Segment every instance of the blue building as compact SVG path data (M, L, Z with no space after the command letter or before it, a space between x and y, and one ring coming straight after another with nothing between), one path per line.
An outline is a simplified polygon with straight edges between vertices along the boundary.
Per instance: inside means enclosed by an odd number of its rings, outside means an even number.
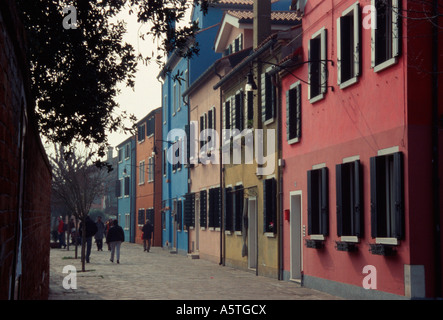
M131 242L135 242L135 221L136 217L135 212L135 187L137 170L136 169L136 143L135 136L132 136L117 146L118 158L118 179L116 182L116 195L118 198L117 205L118 203L117 216L119 224L123 229L125 234L125 241Z

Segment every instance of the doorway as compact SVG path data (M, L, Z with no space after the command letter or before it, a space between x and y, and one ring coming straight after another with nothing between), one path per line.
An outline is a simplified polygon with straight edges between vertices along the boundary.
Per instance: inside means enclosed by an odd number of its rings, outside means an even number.
M248 267L251 269L257 269L257 248L258 244L257 239L257 202L255 197L248 199Z
M290 193L290 264L290 279L296 281L301 281L302 263L302 221L302 191L294 191Z

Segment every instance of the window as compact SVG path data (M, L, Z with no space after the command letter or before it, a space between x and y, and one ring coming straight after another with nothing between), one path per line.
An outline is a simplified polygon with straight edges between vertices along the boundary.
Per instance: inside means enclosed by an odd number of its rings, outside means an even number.
M401 10L400 5L401 1L397 0L372 0L372 4L376 10L376 28L371 28L371 67L373 67L375 72L379 71L397 62L395 57L399 56L401 49L401 22L399 12Z
M173 113L172 113L174 116L177 110L178 98L177 94L178 96L177 89L177 84L174 84L173 89Z
M141 161L139 164L139 184L144 184L145 182L145 161Z
M182 161L183 154L182 149L183 151L183 141L184 140L180 139L179 140L175 142L174 147L173 149L175 150L174 153L175 157L174 162L177 162L174 164L173 162L172 168L173 172L175 172L181 170L183 159Z
M341 17L337 19L337 81L341 89L356 82L360 72L360 16L359 3L357 2L346 10L343 13Z
M327 29L323 28L315 33L309 41L308 44L308 57L309 61L308 66L309 79L308 94L308 98L312 104L313 103L323 98L326 91L327 85L327 64L326 35L326 30Z
M339 237L344 236L352 236L361 237L363 229L362 227L363 217L362 184L362 179L359 159L355 161L336 165L336 196L337 218L337 234Z
M130 157L130 143L129 143L125 145L125 159L131 158Z
M226 231L233 231L234 224L233 221L234 206L233 205L233 192L232 187L228 187L224 189L224 227Z
M267 179L263 181L263 204L264 226L264 233L276 233L277 229L276 213L277 209L277 204L276 200L277 198L276 179L272 178L271 179Z
M155 159L153 156L148 158L148 182L152 182L154 181Z
M123 148L119 148L118 151L118 162L122 162L123 158L124 154L123 156L124 149Z
M232 41L226 49L224 53L224 56L230 55L230 54L238 52L242 50L243 50L243 35L241 32L237 37L237 38Z
M370 158L371 210L371 234L372 238L392 238L401 239L404 234L404 198L403 191L404 187L403 180L403 154L400 152Z
M289 144L295 143L300 141L301 135L301 89L300 80L290 87L286 94L286 126L287 140Z
M205 130L207 129L208 123L208 118L206 113L205 113L200 116L200 151L205 145L206 139L206 135L204 131Z
M167 114L168 107L167 104L167 95L165 95L163 99L163 124L166 124Z
M275 116L275 106L277 97L276 96L276 89L273 84L271 75L267 73L263 73L261 76L261 98L262 120L263 124L267 124L273 121Z
M202 190L201 192L200 190L200 227L206 228L207 224L207 194L206 190Z
M329 205L328 202L328 167L308 171L308 235L318 235L327 236L329 231L328 226Z
M124 196L129 196L130 192L130 177L125 177L124 180Z
M245 119L246 120L245 127L247 128L251 128L253 127L254 111L254 104L253 106L254 100L253 102L254 92L252 91L247 91L247 106L245 110L246 114Z
M189 193L185 195L184 204L184 225L188 227L195 227L195 193Z
M145 210L143 209L139 209L138 212L138 226L143 226L145 223Z
M244 128L244 95L242 90L241 90L236 93L236 94L234 98L234 105L232 109L232 113L231 117L232 125L233 129L237 129L241 132Z
M243 224L244 194L244 190L243 185L238 185L234 187L233 201L234 207L234 230L238 232L242 231Z
M226 100L223 106L223 120L222 118L223 124L223 129L227 129L225 130L223 130L223 143L228 144L229 144L230 140L230 135L228 138L226 135L227 132L226 131L231 129L231 98L230 98Z
M220 188L211 188L213 189L209 189L209 208L208 217L209 215L208 227L216 228L220 227L221 222L220 207Z
M163 152L163 175L166 176L167 172L167 149L164 149Z
M144 141L146 134L146 127L144 122L142 125L138 126L138 137L137 141L140 142Z
M146 209L146 220L149 220L152 225L154 226L155 224L155 216L154 212L155 214L154 208L148 208L150 209Z
M177 228L178 230L182 230L183 228L183 216L182 203L183 203L181 199L180 199L176 201L177 205L176 218L177 224Z
M129 230L130 226L130 215L131 214L127 213L125 215L125 225L124 230Z
M152 117L147 120L147 125L146 136L149 137L154 134L155 126L155 117Z
M215 107L212 107L208 112L208 125L207 129L217 130L216 129L216 112ZM208 138L208 144L209 150L214 150L216 147L215 135L209 135Z

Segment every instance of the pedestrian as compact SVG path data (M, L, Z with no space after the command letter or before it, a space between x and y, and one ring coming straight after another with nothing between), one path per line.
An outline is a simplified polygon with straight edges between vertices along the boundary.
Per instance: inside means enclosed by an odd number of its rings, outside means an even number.
M90 262L90 258L92 243L92 238L97 232L97 227L96 225L88 215L85 219L86 235L86 262L88 263ZM83 222L81 222L79 228L79 233L81 237L82 240L83 238L83 233L82 235L83 229Z
M144 251L150 252L148 251L150 251L153 228L152 224L151 224L149 219L147 219L142 229L143 235L143 239Z
M102 220L101 216L98 216L96 224L97 228L97 231L94 237L95 237L97 247L97 251L104 251L102 250L103 244L103 239L105 235L105 226Z
M71 218L68 224L68 231L69 235L68 240L69 243L69 237L71 240L71 244L75 244L74 240L75 234L75 222L74 217L71 217Z
M58 236L60 248L63 246L65 248L66 248L65 237L65 229L66 229L65 225L61 216L59 217L58 218Z
M108 248L108 251L111 251L110 243L107 240L107 236L110 229L112 227L113 221L112 219L108 219L108 221L106 223L105 236L106 236L105 240L107 244Z
M124 242L124 232L121 226L118 225L118 220L114 220L113 225L109 230L107 237L107 242L110 243L111 249L111 256L110 261L114 263L114 255L116 252L117 262L118 263L119 263L120 253L120 247L122 242Z

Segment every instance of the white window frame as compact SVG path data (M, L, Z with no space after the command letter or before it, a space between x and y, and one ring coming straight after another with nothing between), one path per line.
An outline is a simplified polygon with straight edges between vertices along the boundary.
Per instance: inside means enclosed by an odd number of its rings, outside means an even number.
M358 77L360 74L360 25L361 23L359 2L358 1L343 11L342 15L337 20L337 83L341 90L349 86L358 82ZM341 28L341 21L342 17L352 15L353 25L353 42L354 46L353 51L353 73L350 79L342 82L341 77L341 53L342 49Z
M323 99L327 90L327 33L325 27L323 27L311 36L311 39L316 39L314 38L320 37L320 58L322 61L320 69L320 93L312 98L311 95L311 74L310 70L312 65L308 62L308 74L309 78L308 93L308 98L310 103L314 103L318 101ZM308 59L311 60L311 54L310 41L308 41Z
M139 185L143 185L145 182L145 161L143 160L139 162Z
M376 28L371 28L371 66L374 70L374 72L378 72L383 70L397 63L398 57L400 54L401 38L399 38L400 26L399 27L400 22L398 13L399 7L399 0L390 0L392 8L392 20L391 24L392 28L391 35L392 57L379 64L376 64L376 44L377 20L375 21ZM376 0L371 0L371 4L373 8L376 8ZM375 14L375 18L378 16Z

